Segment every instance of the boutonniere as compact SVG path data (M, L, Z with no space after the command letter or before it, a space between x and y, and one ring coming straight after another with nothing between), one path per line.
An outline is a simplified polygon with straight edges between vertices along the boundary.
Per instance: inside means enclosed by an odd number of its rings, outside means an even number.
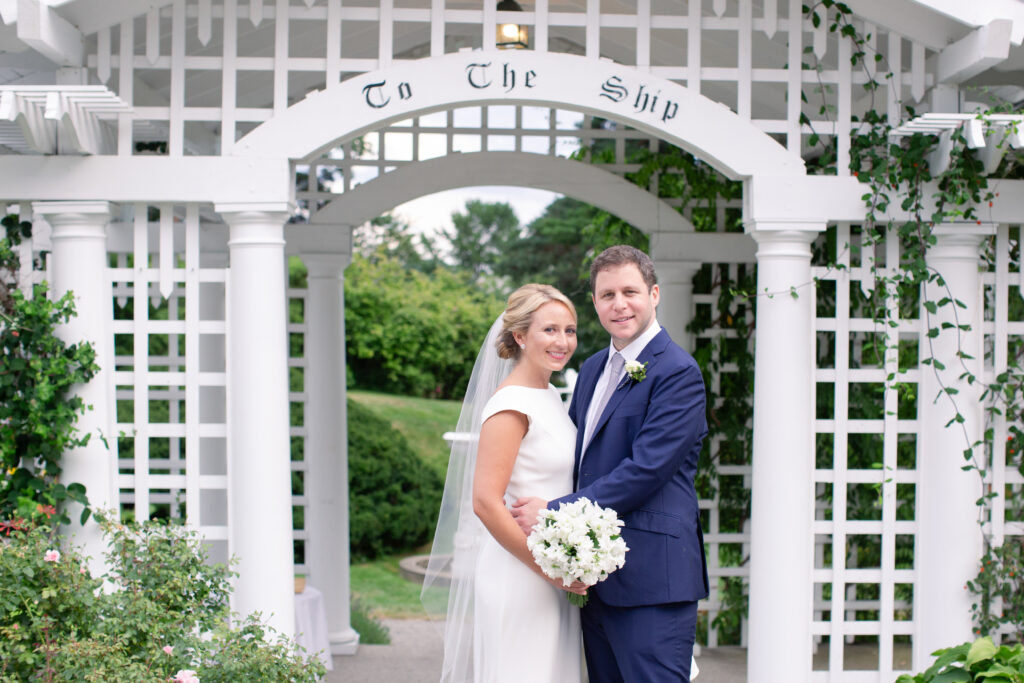
M647 362L641 363L635 360L627 360L624 365L625 371L631 380L639 383L646 378L646 368L648 364Z

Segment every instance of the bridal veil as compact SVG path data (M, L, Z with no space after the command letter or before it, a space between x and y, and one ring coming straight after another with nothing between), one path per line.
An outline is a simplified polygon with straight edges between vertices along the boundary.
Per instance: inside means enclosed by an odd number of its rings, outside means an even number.
M499 358L496 343L503 327L503 315L499 315L489 331L475 362L452 443L447 475L433 544L421 594L422 603L431 619L444 619L444 661L440 680L444 683L463 683L473 681L474 593L474 572L478 551L486 530L473 512L472 497L473 480L483 407L512 370L515 361Z

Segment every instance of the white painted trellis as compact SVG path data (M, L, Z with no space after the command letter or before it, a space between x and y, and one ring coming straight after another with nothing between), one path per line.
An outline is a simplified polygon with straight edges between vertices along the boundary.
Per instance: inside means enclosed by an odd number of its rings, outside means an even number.
M982 276L986 308L983 329L986 352L991 355L986 360L984 380L989 384L1008 371L1009 353L1011 342L1019 342L1024 333L1024 320L1010 315L1012 297L1024 296L1024 263L1011 263L1011 251L1016 250L1019 256L1024 233L1021 225L996 225L995 238L992 250L993 264ZM1001 545L1008 536L1020 538L1024 535L1024 512L1019 501L1024 490L1024 477L1020 469L1008 464L1008 454L1012 463L1013 452L1008 453L1009 427L1020 427L1019 416L1008 416L1005 410L994 415L990 425L994 433L989 446L986 483L997 496L992 499L992 513L987 529L995 545ZM1007 510L1006 500L1018 500L1014 508Z
M153 207L138 203L126 209L123 222L112 225L111 254L117 254L117 266L109 269L117 308L112 333L132 340L132 355L115 357L115 372L121 501L137 520L150 519L151 509L168 518L182 518L214 546L212 556L223 561L228 558L226 381L224 304L226 276L225 259L207 251L201 258L200 206L163 204ZM167 459L152 458L152 447L163 442ZM166 355L153 355L151 349L162 341L167 347ZM159 411L166 410L166 423L155 420ZM154 223L148 215L152 208L160 214ZM124 459L125 451L132 453L132 459ZM119 312L132 311L130 319Z
M853 234L849 222L835 225L835 253L824 256L834 258L840 269L816 268L815 275L823 281L834 283L834 313L816 320L819 345L829 348L834 359L833 368L819 367L815 373L820 390L832 387L834 414L818 415L815 431L832 441L833 463L819 463L814 476L819 497L830 493L831 503L820 506L814 530L819 544L830 554L829 563L822 552L816 556L814 633L822 637L820 648L827 649L828 675L821 674L816 680L888 680L910 667L909 651L898 648L915 630L908 603L896 599L897 584L914 585L913 567L897 567L895 553L899 538L913 537L917 530L913 521L897 520L897 487L916 485L916 467L900 467L896 457L900 435L918 433L917 416L899 416L896 390L885 390L888 376L897 372L895 351L887 353L884 359L872 359L862 347L875 335L883 335L887 348L894 349L899 339L909 336L915 340L919 333L915 320L899 320L897 329L877 323L863 307L851 304L858 293L870 294L875 288L870 249L860 249L860 234ZM845 664L852 643L851 635L878 644L877 673L849 673ZM878 519L850 519L848 497L854 489L877 487L881 510ZM853 383L873 386L885 399L873 416L849 415L850 394ZM851 436L880 435L881 447L874 455L871 467L854 467L847 464ZM880 564L876 567L859 567L849 550L861 536L878 541ZM877 259L883 275L896 262L898 245L895 240L887 240ZM899 376L899 381L915 386L918 371L914 368ZM857 591L873 587L878 593L874 599L858 599ZM860 262L851 262L851 250L859 250ZM890 304L890 318L898 321L898 310ZM877 612L875 620L862 616ZM831 597L825 600L825 585Z
M880 386L893 367L857 367L862 340L875 326L849 309L854 291L875 286L863 262L835 272L810 267L810 243L828 224L843 245L863 217L862 188L847 172L853 118L873 106L896 121L904 103L938 114L960 111L964 82L1006 62L1024 36L1024 10L1010 0L997 0L939 13L927 1L851 2L882 90L865 94L866 74L850 65L851 43L802 17L799 0L534 0L515 13L475 0L210 0L0 4L0 20L45 63L9 69L0 53L0 175L23 217L34 213L40 234L22 253L52 249L48 273L59 289L72 282L92 320L76 323L111 353L108 372L90 386L91 422L131 454L110 477L136 516L180 512L225 554L243 556L237 607L275 612L276 626L289 632L291 545L302 543L309 575L333 578L325 585L334 650L353 651L357 637L349 628L346 536L343 505L320 486L332 481L344 500L344 440L335 429L344 416L343 366L327 349L344 343L339 307L351 229L400 193L435 192L441 175L453 187L473 181L544 187L601 205L650 233L666 296L658 318L682 340L695 307L714 303L690 283L703 262L734 269L755 262L769 288L803 287L813 275L834 284L837 312L815 316L808 299L762 299L757 311L758 347L776 354L755 367L755 385L780 387L786 398L755 391L754 465L720 468L721 476L742 477L754 491L751 529L720 530L715 501L705 501L712 576L750 575L749 680L784 669L789 680L884 681L908 667L903 646L912 641L915 670L948 634L925 613L953 589L927 583L933 511L907 520L897 508L896 487L914 487L918 506L927 506L936 412L918 396L916 417L898 415L894 392L870 419L847 413L850 386ZM957 283L970 284L970 244L994 236L995 270L979 276L987 307L977 344L993 350L983 375L990 380L1007 367L1006 346L1024 331L1008 314L1020 268L1008 260L1023 212L1019 189L1006 185L981 236L965 224L948 229L937 257L958 268ZM718 234L695 234L674 201L662 201L621 179L636 168L626 149L658 140L674 142L744 185L742 206L719 205ZM519 74L545 74L532 90L461 92L456 82L474 55L507 62ZM277 333L288 326L282 312L260 302L302 298L306 317L288 333L303 335L307 356L289 359ZM836 142L838 178L805 178L798 157L811 158L814 134ZM1020 491L1020 474L1006 467L1006 424L996 419L989 486ZM286 253L300 255L317 275L309 293L287 291L278 271ZM531 50L494 53L496 24L512 19L530 27ZM857 434L881 439L880 470L850 467L844 455ZM879 519L848 519L846 497L876 483L882 490ZM835 558L860 536L879 540L881 567L858 567ZM846 649L852 636L878 643L879 661L870 671L848 671ZM613 141L612 162L586 165L559 158L598 138ZM1022 531L996 498L989 532L998 540ZM835 367L810 370L814 333L834 344ZM750 565L717 568L719 544L741 544ZM810 467L814 434L833 443L834 463ZM831 390L834 415L814 417L814 384ZM102 467L83 470L77 453L68 462L91 478L90 490L106 497ZM885 332L907 344L922 334L917 318ZM723 232L725 210L742 212L746 235ZM913 539L915 567L896 566L895 549ZM305 439L305 460L287 463L288 439ZM306 529L288 533L292 505L305 507ZM286 366L303 368L303 390L288 392ZM112 357L115 334L132 338L132 356ZM294 497L282 478L299 471L307 488ZM67 116L58 111L63 95L88 94ZM288 426L289 402L303 405L303 425ZM296 201L309 224L283 227ZM814 520L812 489L832 495ZM153 423L150 402L166 405L168 423ZM319 168L339 169L339 180L319 185ZM923 386L930 380L912 367L900 379ZM388 79L396 86L390 106L376 84ZM153 336L168 340L166 357L151 353ZM172 458L156 460L153 439L163 440ZM310 188L295 193L296 173L308 173ZM97 81L108 88L92 108L89 102ZM105 295L118 307L108 322L103 316ZM54 149L93 156L34 156ZM896 256L890 244L878 263L891 264ZM917 453L912 468L900 459L911 449ZM912 609L900 601L911 584ZM254 568L259 553L275 559ZM630 95L613 101L628 80ZM103 240L110 262L97 258ZM254 422L267 438L252 439Z

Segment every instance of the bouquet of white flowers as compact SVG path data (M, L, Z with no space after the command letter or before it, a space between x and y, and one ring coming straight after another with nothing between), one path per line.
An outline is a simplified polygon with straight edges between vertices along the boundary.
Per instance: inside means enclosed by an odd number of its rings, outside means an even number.
M628 549L618 530L624 525L611 508L603 508L584 497L570 503L562 503L557 510L542 509L526 543L535 560L548 577L562 580L564 587L578 580L589 586L605 580L611 572L623 566ZM570 603L582 607L587 601L587 596L567 593Z

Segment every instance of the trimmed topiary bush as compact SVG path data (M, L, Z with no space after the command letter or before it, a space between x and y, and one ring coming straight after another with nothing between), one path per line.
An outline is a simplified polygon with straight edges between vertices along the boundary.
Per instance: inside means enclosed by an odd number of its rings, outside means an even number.
M369 409L348 400L348 438L351 552L355 558L367 559L416 547L430 540L436 521L442 488L442 481L413 451L404 437L387 422Z

